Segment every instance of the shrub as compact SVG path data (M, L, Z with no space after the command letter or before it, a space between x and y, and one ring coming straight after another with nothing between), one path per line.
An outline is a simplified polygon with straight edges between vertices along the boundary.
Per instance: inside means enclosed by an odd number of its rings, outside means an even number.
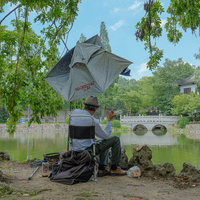
M177 121L177 125L181 128L185 128L186 124L189 124L190 120L189 117L181 117L183 118L179 118Z
M100 124L106 124L108 120L102 120Z
M66 123L69 124L69 118L66 118Z
M113 120L112 123L112 127L116 128L120 128L121 126L121 124L119 120Z

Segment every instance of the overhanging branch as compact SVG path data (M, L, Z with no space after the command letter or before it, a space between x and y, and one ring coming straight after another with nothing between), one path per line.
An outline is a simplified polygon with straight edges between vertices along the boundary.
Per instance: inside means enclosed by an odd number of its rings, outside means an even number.
M21 4L19 4L19 5L7 14L0 22L0 25L4 20L4 18L5 20L7 16L8 17L11 13L23 5Z

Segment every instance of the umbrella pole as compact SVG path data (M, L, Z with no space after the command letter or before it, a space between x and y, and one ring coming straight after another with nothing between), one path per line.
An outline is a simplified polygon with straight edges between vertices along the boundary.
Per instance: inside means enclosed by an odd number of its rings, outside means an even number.
M69 138L70 134L69 125L68 127L68 138L67 147L67 151L69 151L69 144L70 136ZM70 103L70 116L71 114L71 101ZM70 125L70 122L69 123Z

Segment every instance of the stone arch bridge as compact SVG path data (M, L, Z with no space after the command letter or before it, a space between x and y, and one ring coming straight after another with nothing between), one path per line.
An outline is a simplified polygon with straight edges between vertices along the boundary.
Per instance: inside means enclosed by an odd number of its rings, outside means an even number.
M155 116L146 116L141 115L137 116L120 116L120 119L121 125L130 127L132 131L138 125L142 125L147 128L147 130L153 131L152 130L158 125L162 125L166 127L167 129L171 126L170 125L176 124L176 121L181 117L173 116L161 116L163 115Z

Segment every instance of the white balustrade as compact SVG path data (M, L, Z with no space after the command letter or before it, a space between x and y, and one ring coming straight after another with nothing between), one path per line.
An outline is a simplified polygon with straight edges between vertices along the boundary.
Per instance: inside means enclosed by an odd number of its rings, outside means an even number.
M138 122L142 123L146 123L151 122L149 123L159 122L174 123L181 117L173 116L161 116L163 115L155 116L145 116L141 115L137 116L124 116L126 115L122 116L120 114L120 121L123 123L138 123Z

